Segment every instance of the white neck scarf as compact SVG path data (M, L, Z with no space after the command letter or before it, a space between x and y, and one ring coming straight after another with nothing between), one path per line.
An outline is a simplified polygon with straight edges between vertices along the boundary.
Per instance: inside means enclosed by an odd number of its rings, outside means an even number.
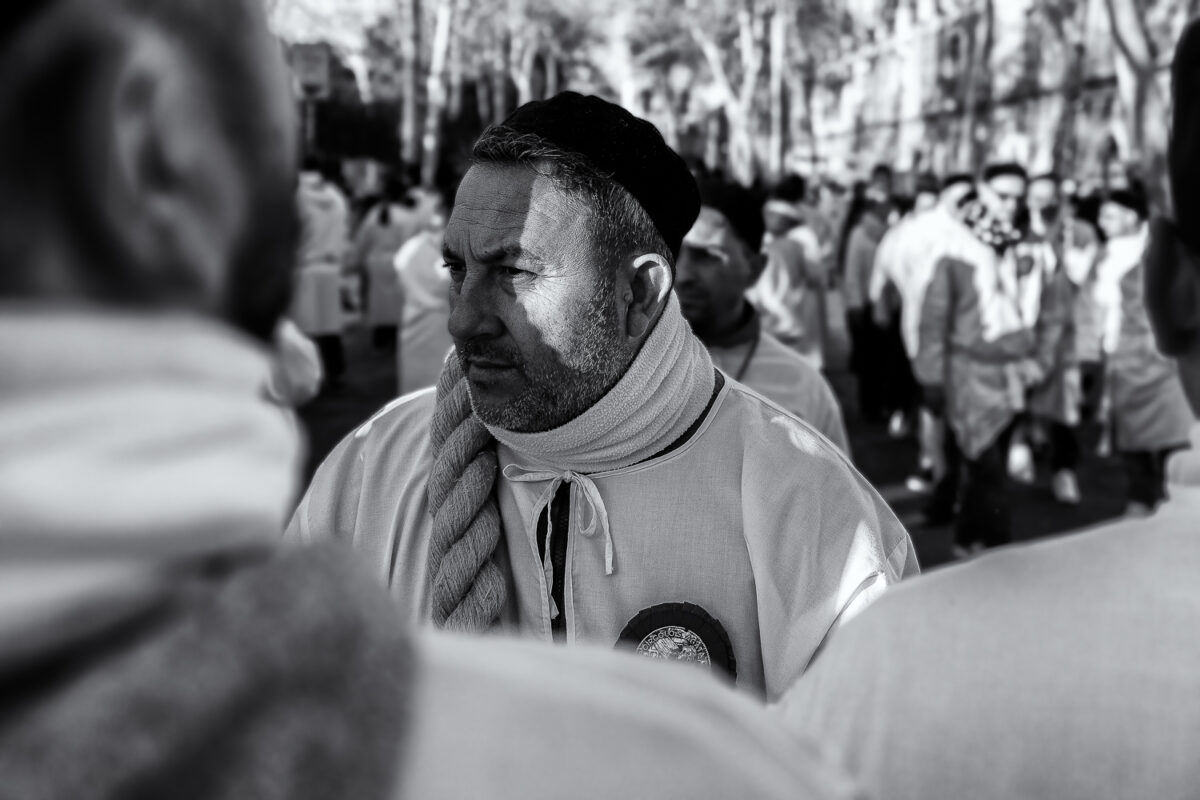
M287 412L265 399L271 364L261 347L217 326L191 318L0 309L0 555L0 657L18 655L112 622L177 582L179 570L216 556L259 557L278 540L295 493L300 452L298 430Z
M670 447L700 418L712 397L716 377L710 355L683 318L677 297L672 292L664 312L624 376L599 402L563 426L546 432L519 433L488 426L493 437L530 463L530 467L511 464L503 469L504 478L516 482L550 482L535 506L535 517L547 509L559 487L565 483L572 486L571 504L579 531L588 538L598 532L604 535L607 574L613 573L613 548L606 510L599 491L588 474L624 468L645 461ZM548 527L545 569L552 586L549 541L554 532Z

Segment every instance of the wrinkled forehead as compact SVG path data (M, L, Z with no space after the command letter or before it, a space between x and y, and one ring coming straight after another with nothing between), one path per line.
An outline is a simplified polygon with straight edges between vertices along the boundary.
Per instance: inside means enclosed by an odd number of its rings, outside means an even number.
M572 246L586 244L588 213L586 203L559 188L552 179L530 167L519 165L477 164L468 171L460 184L446 231L446 245L464 257L519 247L525 252L548 258Z

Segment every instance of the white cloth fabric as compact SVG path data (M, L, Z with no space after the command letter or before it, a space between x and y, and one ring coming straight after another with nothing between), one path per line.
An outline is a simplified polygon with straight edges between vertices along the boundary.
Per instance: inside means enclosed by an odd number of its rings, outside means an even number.
M335 186L325 182L317 175L306 173L301 176L297 200L301 223L301 235L293 300L289 315L304 333L315 336L341 333L345 322L341 304L342 265L346 254L349 232L349 210L346 200Z
M701 415L712 397L715 381L712 360L683 317L677 296L670 292L665 309L625 374L603 398L575 419L553 430L534 433L519 433L488 425L489 433L514 452L560 470L587 473L616 470L644 461L677 440Z
M306 404L319 393L324 377L323 367L319 352L313 342L301 332L291 320L283 319L277 327L274 339L274 356L272 373L267 392L274 400L282 405L296 407Z
M107 623L178 583L182 574L216 556L255 555L273 546L295 495L300 446L295 421L265 396L272 366L265 349L211 324L188 318L8 310L0 311L0 494L0 652L9 655Z
M901 303L901 333L909 358L915 358L919 349L920 312L923 304L925 291L932 279L936 265L943 255L969 246L973 237L970 230L943 208L938 206L903 219L885 234L876 252L876 261L868 291L871 303L880 302L889 283L896 287Z
M348 261L350 266L362 269L367 273L366 321L369 326L394 326L399 324L403 298L393 261L401 247L420 231L416 211L392 203L388 208L388 225L382 223L382 207L376 207L366 215L354 237Z
M540 465L503 443L497 449L503 474L497 494L504 531L502 560L511 580L505 626L549 642L555 610L564 615L567 642L594 642L611 646L629 621L641 611L661 603L694 602L719 620L729 635L738 665L738 685L774 699L800 674L831 631L871 602L889 585L918 569L909 537L891 511L837 448L792 414L732 381L727 381L697 429L675 449L640 463L587 474L589 509L574 509L569 533L563 609L553 608L537 539L538 518L554 481L570 478L577 503L586 498L575 491L578 474L564 475L564 464ZM322 465L289 527L289 537L301 541L341 538L353 544L396 595L405 599L415 622L428 618L430 590L426 566L431 528L424 487L431 462L429 427L435 392L428 390L398 399L345 439ZM608 519L608 536L583 535L590 527L601 508ZM638 447L643 452L661 451L672 445L673 426L662 429L663 441ZM522 481L533 467L544 473Z
M603 497L587 474L617 470L649 459L683 436L702 414L711 399L715 383L712 360L683 317L677 296L670 292L666 308L625 374L603 398L582 414L562 426L545 432L521 433L486 425L493 438L530 463L523 466L509 464L502 473L510 481L548 484L532 510L535 519L547 510L561 484L571 484L571 509L575 515L589 513L572 527L588 538L599 532L604 538L606 576L613 573L613 545ZM548 586L554 585L549 542L553 536L553 521L549 520L544 570Z
M398 359L399 394L404 394L437 384L445 357L454 344L448 332L450 275L443 265L440 236L426 232L418 234L404 244L395 257L394 265L403 297L403 310L399 328Z
M586 648L566 649L528 642L472 639L429 633L414 640L418 680L398 798L490 798L496 800L608 800L612 798L761 798L828 800L859 797L852 784L821 756L817 743L791 734L750 699L737 695L694 669Z
M801 225L780 239L764 239L763 252L767 258L767 263L759 279L746 295L761 313L764 328L819 369L823 366L824 335L823 322L823 273L819 243L811 230Z
M1116 351L1120 335L1122 320L1122 304L1121 283L1124 276L1137 267L1145 250L1148 233L1144 227L1137 234L1110 239L1105 246L1105 252L1097 268L1096 299L1101 307L1103 317L1102 330L1102 347L1105 354L1110 355Z
M1144 302L1144 276L1142 257L1146 236L1144 230L1137 235L1109 241L1109 252L1099 266L1098 292L1105 316L1104 345L1107 363L1107 385L1114 428L1114 445L1120 452L1151 452L1180 446L1186 442L1193 415L1178 374L1177 364L1159 353Z
M1178 453L1170 464L1169 499L1151 518L1118 521L1086 532L1032 545L1006 549L899 586L835 638L780 706L790 724L832 746L840 763L865 784L867 795L900 799L933 797L1089 799L1098 797L1191 798L1200 784L1200 669L1200 582L1200 451ZM1192 439L1200 446L1200 428Z
M715 365L727 375L736 378L745 386L786 409L813 427L849 456L851 451L842 413L836 397L822 373L797 353L766 332L762 332L751 356L751 342L729 347L710 347L709 352Z

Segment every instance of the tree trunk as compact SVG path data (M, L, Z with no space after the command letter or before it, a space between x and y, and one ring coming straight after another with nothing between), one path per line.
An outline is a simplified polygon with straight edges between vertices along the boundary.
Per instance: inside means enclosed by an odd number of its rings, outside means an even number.
M492 109L492 122L497 124L503 121L508 114L507 85L509 73L509 51L511 47L511 42L507 31L498 31L496 39L496 46L493 52L493 62L490 70L492 97L491 103Z
M770 27L770 56L768 81L769 103L769 133L767 163L767 173L771 181L779 181L783 172L784 151L786 146L785 137L784 85L785 81L787 35L787 16L784 11L783 4L777 1L772 12Z
M1158 52L1146 26L1146 4L1137 0L1106 0L1109 22L1115 45L1118 89L1125 115L1131 146L1140 165L1153 213L1170 213L1171 205L1166 167L1167 133L1165 121L1168 117L1167 100L1159 88L1156 78Z
M420 0L400 0L400 12L398 17L401 64L401 109L400 132L401 161L408 166L418 164L420 159L419 123L420 53L421 8Z
M453 15L456 32L452 31L450 45L448 74L449 92L447 103L447 114L452 119L458 119L462 112L464 80L463 74L464 68L463 62L464 38L464 18L466 14L466 6L463 0L454 0L455 10Z
M990 115L991 96L991 63L994 40L994 11L993 0L983 0L981 13L982 20L971 19L975 29L973 33L970 64L967 73L966 95L958 161L961 167L972 172L977 172L989 155L988 138L981 143L976 131L984 130L990 133L987 119ZM978 34L982 22L982 37Z
M447 97L446 66L455 9L457 0L438 0L433 38L431 46L430 61L427 84L424 133L422 139L422 158L421 179L424 186L433 186L440 153L441 125Z

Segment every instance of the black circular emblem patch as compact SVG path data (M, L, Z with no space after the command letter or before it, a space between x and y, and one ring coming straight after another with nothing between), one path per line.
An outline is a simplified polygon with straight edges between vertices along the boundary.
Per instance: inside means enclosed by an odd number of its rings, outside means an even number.
M632 649L640 655L652 658L695 663L724 671L730 678L736 678L736 659L727 633L720 622L699 606L691 603L676 602L660 604L639 612L625 627L618 639L617 646Z

